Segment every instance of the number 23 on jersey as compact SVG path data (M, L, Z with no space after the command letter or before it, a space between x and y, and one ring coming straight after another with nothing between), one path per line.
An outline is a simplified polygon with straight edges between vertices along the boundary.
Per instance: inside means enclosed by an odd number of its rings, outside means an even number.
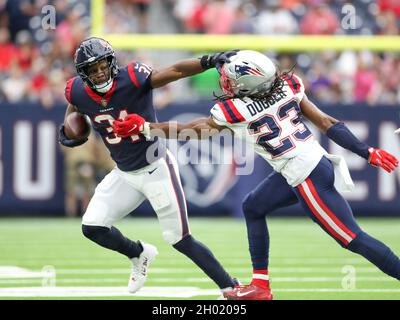
M264 150L271 154L274 159L295 148L295 144L294 140L300 141L304 141L312 135L308 128L302 123L300 116L301 112L299 104L294 100L292 100L287 103L279 107L275 117L269 114L265 114L255 120L251 121L248 125L248 132L252 135L258 135L256 143L264 148ZM290 120L290 134L285 134L285 129L283 125L287 126L288 124L283 122ZM276 142L272 143L272 140L284 136ZM298 129L293 133L293 127ZM264 131L261 129L265 127Z

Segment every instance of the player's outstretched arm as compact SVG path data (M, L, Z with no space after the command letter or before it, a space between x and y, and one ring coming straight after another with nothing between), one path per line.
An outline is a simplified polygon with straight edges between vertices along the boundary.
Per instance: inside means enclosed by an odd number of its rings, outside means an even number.
M149 125L145 125L145 132L147 126L147 134L150 134L152 136L158 136L160 135L170 139L188 140L193 139L207 139L214 135L219 134L223 130L229 130L228 128L217 125L213 120L211 116L207 118L201 118L194 120L190 123L184 124L173 121L169 122L155 123L149 123Z
M178 123L174 121L157 123L152 123L146 122L144 118L136 114L130 114L123 120L116 120L113 124L113 130L116 135L124 138L136 134L142 134L147 137L152 137L156 136L171 139L187 140L192 139L206 139L213 135L220 133L223 130L230 130L225 127L216 124L211 117L207 118L200 118L192 121L192 122L185 124Z
M198 59L189 59L181 61L171 66L164 69L158 71L154 70L151 75L151 84L152 88L156 88L161 87L171 82L200 73L208 69L213 68L220 68L222 64L226 62L230 62L229 58L237 53L238 50L234 50L230 51L217 53L210 55L205 55Z
M319 109L318 109L305 95L300 104L301 110L304 116L307 118L323 132L333 141L342 147L351 151L366 159L371 165L383 168L385 170L390 173L391 171L395 170L399 162L397 158L384 150L374 148L360 141L348 128L344 123L326 114Z
M60 126L59 133L59 143L67 147L75 147L84 144L88 139L86 138L81 140L77 140L71 139L67 137L64 130L67 117L73 112L77 111L76 107L71 104L68 104L64 119L64 123Z
M300 104L300 107L303 115L308 119L324 133L326 134L329 128L340 121L325 113L318 108L315 104L310 101L305 94Z

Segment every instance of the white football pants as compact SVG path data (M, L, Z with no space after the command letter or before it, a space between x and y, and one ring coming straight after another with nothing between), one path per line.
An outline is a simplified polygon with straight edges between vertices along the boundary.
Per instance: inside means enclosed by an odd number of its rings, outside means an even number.
M139 206L146 199L148 199L157 215L159 221L161 225L163 238L170 244L174 244L190 233L190 230L187 213L186 203L180 179L178 166L175 158L168 150L166 156L145 167L138 170L127 172L122 171L116 167L99 183L84 215L81 222L85 225L110 227L116 222L124 217Z

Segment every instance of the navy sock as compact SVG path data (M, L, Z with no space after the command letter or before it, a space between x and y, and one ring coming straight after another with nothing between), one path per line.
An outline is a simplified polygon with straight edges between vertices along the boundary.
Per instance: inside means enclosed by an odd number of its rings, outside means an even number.
M118 252L130 258L138 257L143 250L142 246L139 242L135 242L123 236L117 228L113 227L109 228L100 226L92 226L82 225L82 231L85 236L96 243L104 247Z
M390 276L400 280L400 259L393 253L391 249L381 242L373 238L364 232L360 232L354 240L349 243L348 249L353 252L360 254L368 260L375 265L382 271Z
M229 287L234 287L236 283L224 269L213 254L205 245L200 242L196 240L190 235L188 235L177 243L173 245L174 248L188 257L210 277L221 289Z
M269 232L266 221L265 216L259 217L252 215L246 214L246 221L248 237L249 247L252 263L253 269L257 270L261 270L268 269L269 259Z

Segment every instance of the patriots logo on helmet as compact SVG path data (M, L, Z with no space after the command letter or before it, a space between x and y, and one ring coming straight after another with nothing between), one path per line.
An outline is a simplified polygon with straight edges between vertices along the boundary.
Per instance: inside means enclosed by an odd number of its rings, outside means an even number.
M249 75L253 75L264 76L261 72L256 69L249 67L251 66L241 65L236 65L235 67L235 71L238 79L240 76Z

